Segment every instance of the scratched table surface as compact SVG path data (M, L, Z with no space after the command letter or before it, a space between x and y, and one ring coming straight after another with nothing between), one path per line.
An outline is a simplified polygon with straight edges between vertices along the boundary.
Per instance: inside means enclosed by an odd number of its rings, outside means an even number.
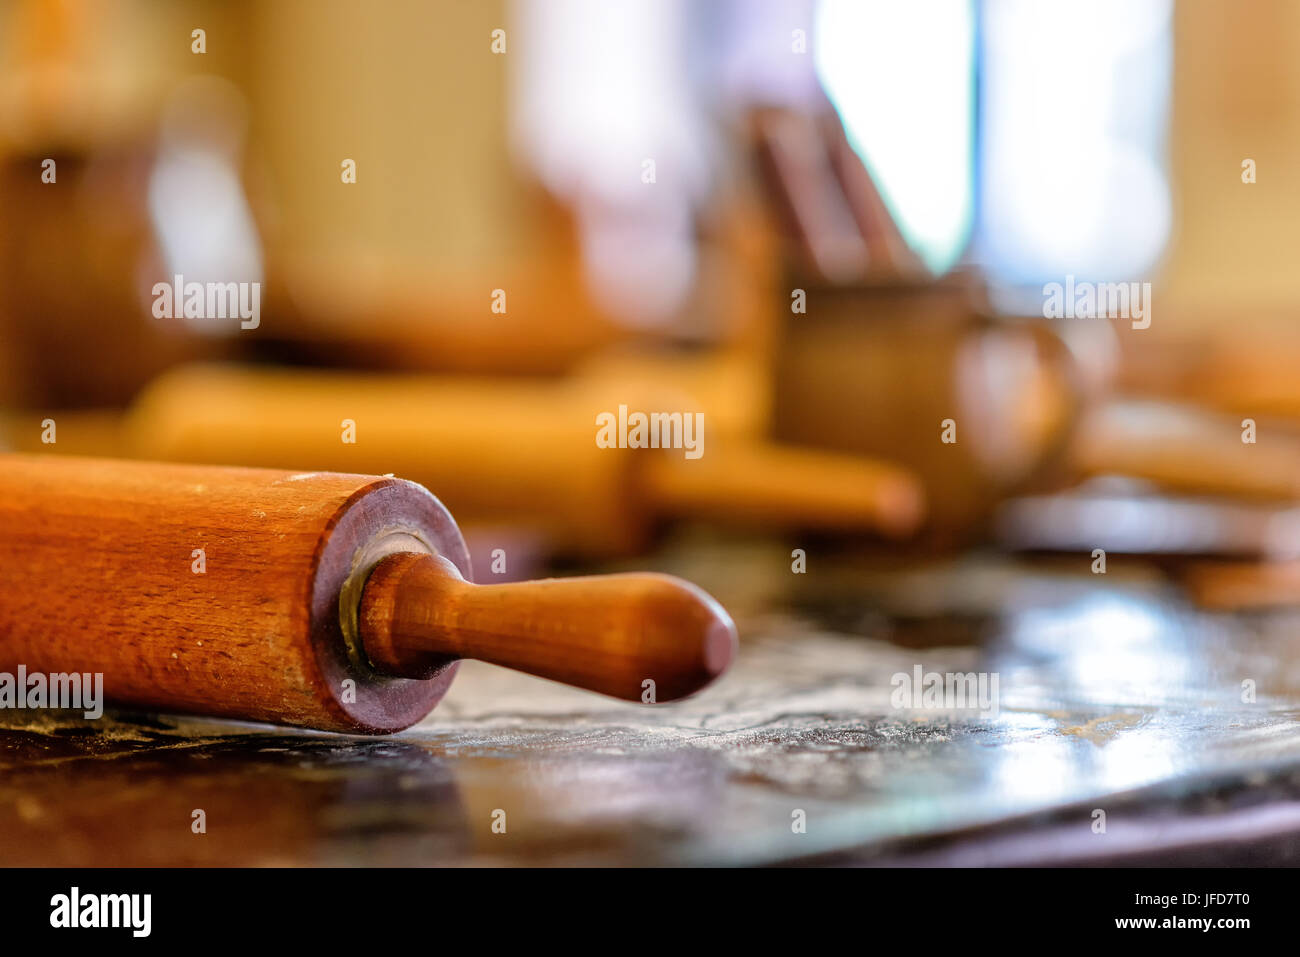
M640 564L692 576L732 608L743 638L738 664L722 681L690 701L657 707L621 703L473 662L465 664L448 697L424 723L380 740L164 716L111 713L95 723L59 713L0 712L0 865L588 865L1296 863L1300 857L1300 614L1210 615L1196 611L1159 575L1138 565L1103 576L1076 573L1077 562L1018 561L990 553L913 563L810 552L807 574L791 574L788 547L762 542L686 541ZM920 667L926 672L996 672L1000 691L997 714L894 708L892 676ZM195 834L194 810L202 809L207 830Z

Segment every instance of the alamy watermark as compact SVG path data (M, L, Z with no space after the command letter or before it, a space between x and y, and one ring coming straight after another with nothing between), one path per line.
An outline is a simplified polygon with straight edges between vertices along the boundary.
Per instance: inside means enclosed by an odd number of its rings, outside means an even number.
M73 885L67 894L57 894L51 897L50 926L54 928L128 928L136 938L149 937L151 932L152 895L147 893L113 894L82 893L79 887Z
M240 318L240 328L247 330L256 329L260 324L261 282L186 282L182 274L175 274L172 283L160 282L154 284L151 291L154 297L152 312L155 318L216 319Z
M56 673L28 672L26 665L19 665L16 673L0 672L0 709L65 709L82 710L85 718L94 720L103 716L103 673Z
M917 663L911 672L898 672L891 677L891 704L895 709L960 711L965 710L976 711L981 717L996 717L999 712L999 674L986 672L952 673L925 672L921 665Z
M698 459L703 455L704 429L704 412L629 412L627 405L620 404L617 414L608 411L599 413L594 421L597 427L595 440L598 447L626 449L650 448L659 449L683 449L686 459Z
M1150 326L1152 317L1151 282L1100 283L1087 281L1076 282L1074 275L1066 275L1064 283L1050 282L1043 286L1043 317L1050 319L1073 318L1129 318L1133 329L1145 329Z

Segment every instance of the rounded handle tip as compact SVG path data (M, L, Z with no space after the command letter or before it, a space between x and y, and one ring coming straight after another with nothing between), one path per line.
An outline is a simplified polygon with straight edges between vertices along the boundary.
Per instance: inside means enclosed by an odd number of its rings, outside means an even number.
M735 657L738 645L738 637L736 628L728 615L722 620L716 621L709 628L705 643L705 665L711 676L715 678L719 676L729 668Z

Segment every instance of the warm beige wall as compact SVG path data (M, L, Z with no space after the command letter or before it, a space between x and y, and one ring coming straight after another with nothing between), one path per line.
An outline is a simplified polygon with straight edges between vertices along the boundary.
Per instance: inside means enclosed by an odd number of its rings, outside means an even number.
M1300 4L1292 0L1178 0L1175 9L1175 53L1171 155L1176 217L1173 236L1159 284L1165 298L1178 303L1185 324L1272 318L1300 320ZM1250 157L1258 164L1258 184L1241 184L1241 160Z
M122 142L136 143L152 137L158 108L178 81L192 73L210 72L232 77L240 74L243 48L237 4L231 6L201 2L162 4L146 0L0 0L0 152L9 149L68 147L95 149ZM209 31L209 51L205 56L191 53L191 31L199 27Z
M370 4L339 0L214 0L169 4L137 0L70 5L81 28L75 35L98 95L127 87L151 90L135 101L157 100L184 73L204 71L226 73L246 88L253 102L256 143L269 165L285 248L330 260L356 253L425 274L463 273L538 247L538 231L510 162L506 124L507 58L489 52L489 32L508 23L507 0L389 0ZM1167 316L1175 308L1182 325L1210 322L1230 310L1235 317L1300 314L1300 22L1298 0L1176 0L1171 166L1175 208L1174 231L1159 278ZM0 90L12 85L16 56L5 36L20 11L42 10L42 0L0 6ZM189 30L196 25L209 29L209 53L203 58L188 54ZM346 156L359 161L359 184L345 188L339 181L339 162ZM1240 163L1247 156L1258 162L1258 184L1240 183ZM113 129L126 127L118 111L96 107L92 116L113 116Z
M248 5L255 53L252 74L261 138L282 198L286 243L297 250L365 248L398 262L436 260L453 269L475 267L526 247L532 237L509 161L505 117L506 63L487 49L490 29L508 24L505 0L468 3L397 0L370 5L333 0L278 0ZM1273 315L1293 304L1300 314L1300 25L1300 3L1295 0L1177 0L1174 13L1175 53L1170 163L1175 203L1174 231L1160 276L1167 316L1174 306L1182 326L1211 321L1226 310ZM347 155L359 160L359 184L354 190L339 186L339 161ZM1240 163L1247 156L1257 161L1259 182L1251 187L1240 183Z
M507 57L490 52L490 31L507 25L504 0L464 2L393 0L370 4L341 0L277 0L248 6L254 54L250 82L256 99L257 131L280 200L284 245L298 253L333 258L350 250L428 275L484 267L516 250L528 233L509 159L506 122ZM340 184L340 163L345 157L357 160L357 185Z

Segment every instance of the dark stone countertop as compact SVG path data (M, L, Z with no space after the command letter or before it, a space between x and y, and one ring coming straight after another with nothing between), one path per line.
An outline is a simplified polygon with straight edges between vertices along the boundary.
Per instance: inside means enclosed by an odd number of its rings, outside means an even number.
M1195 612L1161 577L1141 568L1103 577L988 555L912 564L813 556L808 576L791 575L779 547L747 544L680 547L644 565L692 575L734 610L743 646L734 670L702 695L672 706L626 704L468 661L444 703L421 725L388 739L357 738L173 717L110 713L96 723L58 713L0 712L0 865L626 865L818 863L959 864L1300 862L1300 615L1218 616ZM894 708L891 677L920 665L924 672L996 672L1000 694L997 714ZM195 808L206 814L206 834L190 829ZM1255 701L1242 700L1246 680L1255 681ZM1106 813L1106 833L1093 829L1098 809ZM791 827L800 810L807 821L803 834ZM492 829L504 811L505 834Z

